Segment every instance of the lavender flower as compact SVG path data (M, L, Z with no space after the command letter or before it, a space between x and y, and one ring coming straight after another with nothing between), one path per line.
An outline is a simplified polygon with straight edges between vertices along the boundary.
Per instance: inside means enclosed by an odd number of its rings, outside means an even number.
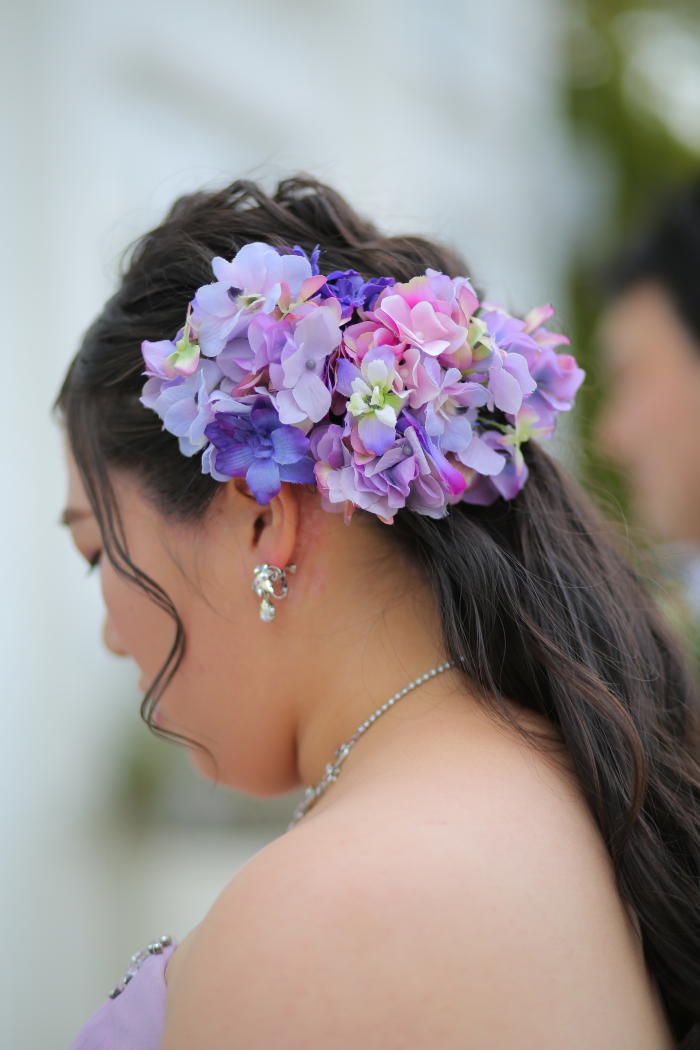
M471 424L475 421L477 408L482 407L487 403L488 393L482 384L470 382L462 382L461 372L455 368L442 370L435 359L427 359L424 365L425 371L432 379L435 391L432 398L426 402L424 412L426 433L439 440L443 451L459 452L468 446L472 437Z
M250 322L257 313L272 313L282 293L282 283L286 284L293 300L299 296L304 279L312 276L309 261L296 255L280 256L274 248L262 242L254 242L244 246L230 262L218 257L213 260L212 266L217 282L199 288L194 299L193 323L197 329L200 348L206 356L215 356L221 352L229 341L245 334Z
M309 419L313 422L318 422L326 416L331 406L331 394L324 381L326 359L341 342L341 332L331 309L321 306L315 307L299 321L291 325L291 332L285 339L285 343L281 351L279 364L270 364L270 377L278 391L276 400L282 422L291 424Z
M339 428L329 428L317 445L317 454L329 454L330 462L317 462L315 472L320 491L330 504L351 504L371 512L390 523L396 511L407 506L419 513L436 518L445 516L450 495L464 489L465 483L461 475L449 465L437 448L416 423L401 419L402 430L394 443L382 456L370 457L351 453L339 440Z
M368 450L377 455L383 455L390 447L394 439L397 415L407 395L396 390L398 377L395 366L395 358L392 352L381 346L369 351L362 360L361 369L347 360L339 360L338 367L337 389L348 398L348 411L358 423L359 433L362 442Z
M280 493L281 481L315 484L313 460L308 456L310 441L298 428L281 424L277 411L266 397L258 396L253 404L249 416L237 413L223 412L216 413L215 420L206 426L205 435L217 449L214 465L217 472L228 477L245 477L248 487L260 505L264 506Z
M202 361L194 375L164 382L153 378L148 383L161 383L157 395L154 389L149 400L153 403L147 404L162 418L165 429L179 438L180 450L185 456L192 456L207 444L204 434L205 427L213 420L217 410L233 407L235 403L231 397L217 388L222 378L222 373L212 361ZM142 403L147 403L146 397L142 396Z

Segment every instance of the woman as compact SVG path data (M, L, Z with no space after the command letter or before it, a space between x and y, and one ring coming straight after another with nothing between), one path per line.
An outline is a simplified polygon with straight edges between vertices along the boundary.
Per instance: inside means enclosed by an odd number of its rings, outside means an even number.
M608 403L603 428L609 450L624 464L639 517L658 539L700 545L700 295L700 184L669 203L645 235L631 244L611 272L611 297L602 328L602 338L609 376Z
M85 338L59 397L73 463L66 519L87 562L101 565L108 647L132 657L141 668L145 718L159 733L184 738L199 769L225 784L261 797L312 784L290 830L251 860L178 949L153 944L142 968L88 1023L73 1047L254 1048L602 1048L700 1047L700 902L696 702L678 657L642 586L581 494L531 438L548 438L558 411L567 409L583 374L543 325L552 309L534 310L523 323L476 299L461 259L421 238L383 237L331 190L308 179L291 179L271 197L250 182L184 198L135 251L118 291Z

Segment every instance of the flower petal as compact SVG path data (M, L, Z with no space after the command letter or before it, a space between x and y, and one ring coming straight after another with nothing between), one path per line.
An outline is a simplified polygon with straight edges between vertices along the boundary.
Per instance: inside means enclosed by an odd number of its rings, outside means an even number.
M282 481L313 485L316 484L316 476L314 470L314 463L309 457L305 456L292 463L284 463L279 466L279 476Z
M505 467L499 475L491 478L492 483L503 497L509 500L514 498L522 488L527 480L528 472L527 466L523 464L519 475L515 463L512 461L507 463Z
M353 392L353 382L357 380L362 380L360 369L347 359L342 358L338 361L336 389L346 397L350 397Z
M225 375L237 382L246 374L253 370L254 353L247 338L236 338L229 341L221 352L216 356L216 363L223 373Z
M293 391L289 390L280 390L275 396L280 422L286 425L301 423L308 418L306 414L297 404L295 400Z
M488 387L496 407L505 412L513 414L518 411L522 403L522 392L519 382L504 368L491 368Z
M219 450L216 455L215 464L217 471L230 477L243 477L254 462L258 462L248 444L240 444Z
M465 413L464 415L451 415L446 417L444 429L440 440L440 444L443 451L458 452L467 448L472 440L472 427Z
M457 452L457 460L481 474L491 476L500 474L505 466L506 458L494 450L476 434L473 434L471 441L466 449Z
M253 405L250 418L252 424L258 432L261 430L270 432L277 428L281 425L277 411L268 399L264 397L258 397Z
M274 460L279 464L287 464L294 463L308 452L310 445L309 440L298 427L284 425L278 428L271 433Z
M214 316L220 319L233 317L239 310L237 303L228 295L228 288L234 283L229 279L226 283L214 283L202 286L197 291L195 299L198 307L205 314Z
M165 359L175 351L175 344L169 340L163 340L156 342L152 342L144 340L141 347L146 369L145 374L150 377L165 378L173 378L170 374L165 371Z
M360 438L367 449L380 456L387 452L394 442L395 436L395 428L382 422L373 415L362 417L358 426Z
M294 339L304 356L316 358L328 356L340 343L342 335L339 327L332 312L329 308L321 306L305 316L296 326L294 333Z
M537 385L536 381L531 376L525 357L518 353L507 353L503 361L503 368L516 378L522 390L523 396L527 396L535 390Z
M198 414L197 406L193 398L183 398L170 407L163 418L165 428L171 433L178 436L189 436L190 429Z
M329 411L331 404L331 395L326 386L318 376L312 373L307 373L300 378L293 391L295 400L298 405L313 422L319 422Z
M246 476L246 484L260 506L265 506L275 497L279 494L281 486L279 469L271 458L263 459L256 458L247 471ZM217 458L217 467L219 467L218 456Z
M142 390L142 394L140 398L141 403L147 408L156 411L156 404L160 396L161 390L164 380L158 377L151 377L146 382Z

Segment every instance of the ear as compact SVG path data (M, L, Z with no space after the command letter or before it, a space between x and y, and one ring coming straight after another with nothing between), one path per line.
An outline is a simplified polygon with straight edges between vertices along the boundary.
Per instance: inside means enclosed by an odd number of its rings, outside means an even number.
M283 481L278 495L265 507L260 509L260 513L255 521L252 544L260 563L265 563L283 568L289 564L297 541L299 511L298 500L293 483Z

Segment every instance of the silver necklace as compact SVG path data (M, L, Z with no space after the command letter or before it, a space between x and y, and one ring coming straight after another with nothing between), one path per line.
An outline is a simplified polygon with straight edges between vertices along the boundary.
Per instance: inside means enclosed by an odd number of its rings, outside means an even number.
M410 683L388 700L372 714L365 722L360 725L350 740L335 751L333 762L327 764L324 774L320 781L314 786L307 787L304 797L296 808L288 830L296 825L325 793L329 786L336 781L343 763L353 747L375 721L405 695L431 678L435 677L447 670L452 666L449 661L439 665Z

